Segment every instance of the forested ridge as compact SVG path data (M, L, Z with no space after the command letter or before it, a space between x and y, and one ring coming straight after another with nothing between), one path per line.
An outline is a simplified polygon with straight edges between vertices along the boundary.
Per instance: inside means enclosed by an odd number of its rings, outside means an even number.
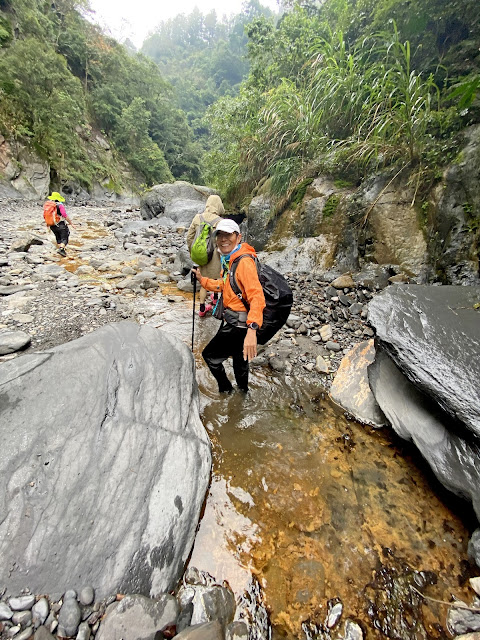
M53 183L62 184L71 179L89 189L95 179L110 182L113 189L121 189L118 161L123 158L135 169L146 186L179 178L195 181L199 178L199 153L184 113L178 106L172 88L162 77L155 63L141 55L133 53L113 39L103 34L100 29L85 18L89 6L82 0L57 0L53 3L36 0L0 0L0 132L10 140L29 143L41 157L49 160ZM115 152L110 162L91 153L89 143L96 131L105 132Z
M234 97L238 92L239 86L248 74L249 64L247 53L247 26L253 19L264 18L273 23L275 17L272 11L262 6L259 0L246 1L240 14L220 18L214 10L204 15L198 9L194 9L190 15L181 14L172 19L161 22L151 35L144 42L141 51L157 63L163 76L175 87L181 108L185 111L197 141L201 142L203 150L209 148L209 128L204 119L206 109L220 98L226 96Z
M458 133L479 120L479 88L480 35L478 6L473 0L411 0L328 0L322 3L308 1L294 3L276 24L265 18L254 19L247 28L250 71L235 97L223 97L210 107L206 115L211 131L212 148L205 158L206 177L230 199L238 201L247 196L261 181L268 180L268 188L280 203L296 197L309 177L322 172L354 184L373 172L388 169L408 176L418 192L426 191L441 174L442 167L454 160L458 150Z
M241 13L227 20L197 11L160 23L144 43L140 55L106 35L88 20L88 0L58 0L54 3L31 0L0 0L0 132L8 139L26 142L50 162L53 183L73 180L88 188L100 177L122 188L115 158L123 158L135 169L146 186L175 179L202 181L218 188L224 198L238 204L264 181L280 203L296 198L304 183L320 171L351 183L384 168L408 174L417 191L427 190L458 151L457 135L479 119L479 14L476 0L339 0L282 2L278 15L264 8L258 0L246 2ZM97 130L106 134L113 147L114 159L109 163L89 152L89 140Z

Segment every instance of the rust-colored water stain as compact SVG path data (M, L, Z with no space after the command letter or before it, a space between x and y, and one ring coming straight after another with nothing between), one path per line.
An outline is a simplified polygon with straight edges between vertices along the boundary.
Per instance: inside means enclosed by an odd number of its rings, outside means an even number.
M85 225L90 228L86 230L83 228L83 224L78 229L77 225L78 232L81 237L85 239L95 239L104 237L108 235L108 231L103 225L96 222L86 221Z
M218 579L226 579L240 594L248 570L255 573L262 584L274 628L274 637L303 638L302 621L325 622L328 599L340 598L345 607L344 615L359 619L371 638L386 637L380 628L391 625L395 633L389 637L444 638L447 606L428 601L417 603L417 610L404 619L412 625L406 636L394 625L400 625L399 609L395 607L389 624L380 618L388 618L380 596L385 590L379 577L387 569L405 580L423 570L435 575L436 584L425 584L425 593L434 599L448 601L452 594L465 599L468 588L461 586L469 534L466 524L444 502L444 493L413 451L387 430L378 431L348 420L325 399L311 404L305 396L256 374L248 399L237 393L222 399L208 388L212 380L198 362L200 387L205 395L203 418L213 440L214 460L212 485L216 490L210 495L192 556L192 564L208 571ZM412 606L404 602L405 611ZM245 523L239 531L238 522Z
M188 300L193 300L193 294L179 290L175 282L169 282L167 283L160 283L159 286L160 290L163 295L175 295L183 297Z

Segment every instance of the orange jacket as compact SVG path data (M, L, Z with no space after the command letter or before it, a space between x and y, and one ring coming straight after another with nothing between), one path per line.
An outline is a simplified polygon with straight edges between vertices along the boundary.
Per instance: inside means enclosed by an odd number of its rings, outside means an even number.
M247 318L247 323L255 322L261 327L263 320L263 311L266 305L263 290L258 277L255 261L247 259L239 261L235 273L235 278L244 298L246 299L250 306ZM234 311L245 311L245 307L239 298L235 294L230 285L230 279L228 275L226 280L220 279L209 279L205 277L201 277L201 286L210 291L223 291L223 297L224 307L229 308ZM241 255L246 254L256 256L254 248L250 245L246 243L241 243L239 250L234 253L230 258L229 267L234 259Z

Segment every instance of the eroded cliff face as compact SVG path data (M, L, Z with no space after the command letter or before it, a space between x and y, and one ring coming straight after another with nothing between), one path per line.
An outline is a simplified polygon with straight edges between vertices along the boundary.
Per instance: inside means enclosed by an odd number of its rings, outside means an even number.
M140 201L139 191L144 178L137 174L123 161L113 153L107 138L99 132L87 127L80 131L86 154L96 166L103 167L103 171L99 170L96 180L89 191L75 180L56 178L52 179L50 163L44 159L32 148L13 140L8 140L0 134L0 198L33 201L44 199L53 190L57 190L66 195L70 204L85 204L90 200L138 205Z
M0 135L0 197L4 197L32 199L41 198L47 195L50 182L50 167L48 162L43 161L34 153L19 143L10 142Z
M457 162L451 165L445 170L442 181L433 191L427 224L429 254L431 270L434 275L446 283L474 284L480 275L479 267L480 237L480 125L466 131L467 144L458 155Z
M326 176L318 176L309 185L302 200L275 218L272 201L267 194L258 195L252 201L249 212L249 240L258 249L283 250L295 244L298 262L299 245L304 244L310 258L303 261L307 270L316 268L320 269L359 270L367 263L388 265L394 273L403 273L420 282L438 281L447 284L476 284L479 280L480 213L480 126L467 131L465 146L459 154L457 163L447 167L441 181L421 203L416 197L414 188L408 185L406 176L393 179L391 175L372 176L356 188L346 187ZM311 255L311 243L305 242L308 238L316 238L321 254L316 257Z

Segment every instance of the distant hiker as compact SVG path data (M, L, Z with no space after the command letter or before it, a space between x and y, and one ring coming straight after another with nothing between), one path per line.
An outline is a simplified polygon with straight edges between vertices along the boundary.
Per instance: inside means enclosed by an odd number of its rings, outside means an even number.
M54 234L57 242L57 250L62 256L66 256L66 245L68 244L70 232L68 224L75 228L71 220L68 216L64 204L65 198L57 192L52 192L45 203L43 211L45 222Z
M242 238L238 224L232 220L224 219L217 224L215 232L215 240L221 256L222 274L221 279L210 279L201 275L200 269L193 270L202 287L210 291L222 292L222 296L218 302L214 313L215 317L221 318L222 322L218 332L205 348L202 353L204 359L217 382L220 392L230 392L234 389L226 374L223 363L228 357L232 356L235 379L239 389L247 393L248 385L249 361L257 355L257 331L262 324L265 299L262 287L259 280L255 260L245 259L239 261L236 270L236 280L249 306L249 312L233 291L228 277L230 266L235 259L244 254L256 256L254 248L246 243L240 243Z
M205 278L219 279L221 270L220 257L215 245L213 238L213 232L222 215L225 213L223 204L221 198L217 195L212 195L207 198L205 210L202 214L198 214L194 217L187 233L187 245L193 261L200 266L201 273ZM203 317L213 308L210 302L206 303L207 291L202 286L199 293L200 308L198 316Z

